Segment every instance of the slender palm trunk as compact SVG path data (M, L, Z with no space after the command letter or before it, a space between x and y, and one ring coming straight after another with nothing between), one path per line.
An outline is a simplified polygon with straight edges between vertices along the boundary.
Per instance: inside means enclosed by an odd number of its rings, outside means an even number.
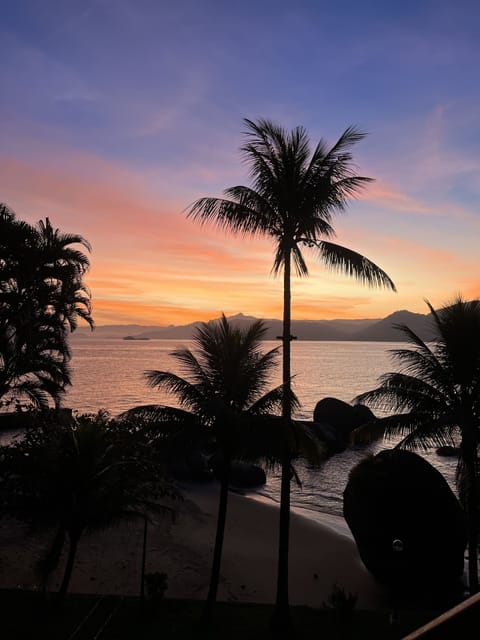
M57 566L64 546L65 536L65 529L62 523L58 528L51 546L46 556L41 564L42 586L42 592L44 596L47 594L48 580L52 572Z
M282 405L282 416L285 426L284 448L282 459L281 489L278 566L276 603L271 625L274 632L279 637L288 637L292 627L289 609L289 543L290 509L291 458L288 440L288 431L291 420L291 368L290 363L291 341L291 254L289 249L285 256L284 277L283 343L283 372L282 381L285 389Z
M202 616L202 623L205 627L209 626L212 620L213 612L213 608L216 600L220 574L221 561L226 521L229 480L230 476L231 460L230 455L225 455L222 469L219 506L218 511L216 535L209 590Z
M477 519L477 477L476 479L477 454L476 450L477 446L476 439L473 435L475 431L475 426L472 419L468 427L468 436L464 438L462 445L466 474L466 506L468 538L468 560L469 589L471 596L479 591L478 566L478 542Z
M61 586L58 593L58 597L59 601L63 601L68 589L72 573L76 555L79 540L81 536L81 532L69 532L70 541L67 559L64 576L62 582Z

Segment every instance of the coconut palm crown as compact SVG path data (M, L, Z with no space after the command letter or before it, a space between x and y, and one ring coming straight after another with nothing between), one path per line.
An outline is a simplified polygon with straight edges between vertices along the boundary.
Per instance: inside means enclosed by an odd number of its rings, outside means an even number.
M395 291L395 285L385 272L362 255L331 241L335 236L332 220L334 214L345 210L349 200L357 195L371 179L356 175L352 163L351 147L363 139L365 134L354 127L348 127L331 148L321 139L312 151L306 130L302 127L287 131L270 121L262 119L255 122L246 118L245 144L240 149L249 168L252 186L236 186L224 190L225 198L205 197L194 202L188 210L188 216L203 223L212 223L219 228L240 234L267 235L276 243L272 273L278 274L283 270L284 295L283 306L283 383L286 391L283 402L282 415L286 424L291 420L292 408L289 399L291 373L290 364L291 316L291 278L292 262L298 276L307 276L309 271L301 250L308 248L316 252L318 258L327 268L347 274L368 285L389 288ZM278 582L274 625L281 634L287 635L290 622L288 611L288 566L290 487L290 459L286 445L283 464L281 498Z
M179 348L169 353L178 365L179 372L151 370L144 372L148 384L175 397L178 406L152 405L137 407L125 413L127 417L137 416L156 426L163 436L176 434L177 429L185 429L190 433L199 427L203 428L202 440L206 436L223 450L233 450L237 457L249 457L246 433L248 421L243 424L241 418L243 412L252 415L270 415L281 405L283 390L281 386L264 393L276 363L278 348L264 352L261 347L267 328L262 320L256 321L244 330L234 325L223 315L218 322L203 323L198 326L193 337L193 349ZM297 403L293 396L292 402Z
M402 436L397 446L410 449L426 449L432 446L453 445L460 436L460 477L464 479L463 489L465 500L469 534L469 585L472 593L478 591L478 526L475 515L478 505L478 494L476 478L478 474L478 447L480 439L480 300L467 302L459 298L437 311L427 302L433 323L434 339L427 343L407 326L398 324L399 329L406 337L410 347L392 351L394 358L401 364L401 371L384 374L379 380L379 386L357 397L355 401L367 404L388 415L375 423L359 429L355 437L357 441L381 437Z

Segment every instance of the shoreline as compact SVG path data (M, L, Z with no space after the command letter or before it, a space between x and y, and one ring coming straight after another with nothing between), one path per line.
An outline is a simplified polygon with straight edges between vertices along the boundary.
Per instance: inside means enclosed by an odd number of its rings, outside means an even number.
M358 607L365 609L384 608L386 595L362 564L353 540L324 523L316 522L292 509L291 520L290 573L290 604L320 607L327 600L336 583L347 592L358 594ZM175 521L165 518L147 526L146 573L165 572L169 581L165 598L204 599L208 589L218 506L218 484L184 488L184 500L176 504L178 511ZM278 506L230 491L218 599L226 601L270 603L275 601L278 542ZM140 593L143 532L144 524L143 520L84 536L80 542L70 592L127 595L135 596ZM25 527L12 521L1 521L0 526L0 588L38 588L39 584L33 567L52 536L26 536ZM50 580L49 589L58 589L62 575L61 565Z
M338 535L343 536L353 541L353 536L343 516L341 516L318 509L309 509L303 506L292 504L290 511L305 519L329 528ZM275 499L265 495L253 492L244 492L240 491L239 494L247 498L252 499L264 504L276 506L278 509L280 503Z

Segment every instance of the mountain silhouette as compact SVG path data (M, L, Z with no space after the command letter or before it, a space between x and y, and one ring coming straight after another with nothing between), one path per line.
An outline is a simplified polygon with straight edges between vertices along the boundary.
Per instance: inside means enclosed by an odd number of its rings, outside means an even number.
M397 311L382 319L359 331L354 334L354 339L361 341L403 341L405 336L398 330L397 325L406 325L424 340L431 340L433 336L433 329L430 314L423 314L415 313L405 310Z
M404 341L405 337L394 325L406 324L424 340L432 339L432 327L430 314L423 314L415 313L405 310L401 310L393 313L384 318L370 319L301 320L292 320L292 333L300 340L349 341L378 341L397 342ZM88 328L79 328L73 336L74 340L88 337L92 339L107 338L123 338L130 335L136 339L160 339L183 340L192 339L196 328L202 323L198 321L183 325L155 326L133 325L111 325L97 326L92 334ZM282 321L278 319L264 319L267 328L266 340L276 340L282 333ZM240 327L246 327L259 318L239 313L228 318L231 322ZM216 322L219 318L208 321Z

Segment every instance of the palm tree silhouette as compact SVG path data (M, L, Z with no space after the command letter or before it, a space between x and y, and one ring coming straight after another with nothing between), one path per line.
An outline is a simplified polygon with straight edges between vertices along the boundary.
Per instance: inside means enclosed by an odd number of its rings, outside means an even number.
M92 326L90 292L83 282L83 278L91 265L85 252L71 245L77 245L91 252L91 245L84 237L78 234L66 234L53 227L48 217L44 221L40 220L35 228L37 236L37 258L38 280L42 282L45 290L43 294L45 305L49 307L48 315L53 316L59 325L72 331L76 329L79 317Z
M38 406L44 406L49 396L59 403L65 388L71 382L68 367L70 356L68 333L76 329L79 317L93 327L91 311L90 293L84 283L83 279L89 267L89 259L82 249L90 250L90 244L79 234L64 234L52 227L48 218L34 226L17 219L13 211L4 204L0 204L0 360L0 377L9 380L9 392L23 393ZM36 394L29 393L36 387L41 392ZM32 371L28 371L29 358Z
M311 248L328 268L345 273L367 284L395 289L393 282L384 271L360 254L330 241L336 235L331 223L333 214L345 210L349 198L354 197L370 179L356 175L352 167L350 148L365 136L354 127L348 127L331 149L321 139L312 152L306 130L300 126L289 132L269 121L261 119L256 122L246 119L246 142L240 149L249 168L253 187L237 186L225 190L225 198L202 197L191 205L188 214L193 219L241 234L266 235L272 238L276 247L273 269L274 276L283 271L283 384L286 391L281 412L286 425L291 421L292 413L290 388L291 294L291 278L292 262L298 276L308 276L308 268L302 253L303 247ZM290 505L290 454L286 445L282 465L277 596L273 626L282 632L288 632L290 625L288 590L288 565Z
M153 405L131 409L125 415L131 419L136 416L157 426L159 433L170 437L184 448L186 442L199 444L199 438L211 440L222 455L222 467L220 477L220 495L214 552L209 590L203 615L204 625L210 624L218 587L227 509L229 480L232 459L263 459L273 464L279 460L283 443L282 419L271 415L275 409L280 409L285 394L282 385L264 393L271 373L276 364L277 348L263 353L260 346L267 329L262 321L256 321L243 330L235 326L223 315L218 323L204 323L198 327L193 339L196 353L187 348L177 349L171 353L186 377L167 371L147 371L146 376L150 386L167 391L176 397L181 408ZM290 433L289 445L292 452L301 450L317 463L322 453L316 445L315 436L300 426ZM290 390L289 403L297 407L296 398Z
M405 324L396 326L405 335L412 348L393 350L393 355L403 367L403 372L384 374L379 380L380 386L357 397L355 401L369 404L384 412L395 413L357 430L355 437L357 441L395 435L403 437L396 447L412 449L425 449L429 447L455 444L455 435L460 434L459 477L464 479L463 491L465 496L469 544L469 587L472 594L478 591L478 492L476 479L478 475L478 446L480 438L480 300L467 302L458 297L454 302L437 311L427 302L432 317L435 336L431 343L425 342Z
M223 458L220 479L220 493L215 544L209 589L203 615L203 622L208 625L211 619L218 588L227 509L229 480L232 456L241 457L251 448L248 436L252 429L252 417L268 413L281 406L282 388L276 388L261 396L274 366L278 348L262 354L261 341L266 331L265 325L259 320L243 331L234 326L223 315L219 323L204 323L198 327L193 338L196 353L187 348L177 349L171 353L186 377L167 371L145 371L148 385L169 392L177 399L180 408L157 405L140 407L131 410L125 414L131 419L138 416L150 423L157 423L160 432L168 431L184 446L186 442L199 444L201 437L213 439Z

